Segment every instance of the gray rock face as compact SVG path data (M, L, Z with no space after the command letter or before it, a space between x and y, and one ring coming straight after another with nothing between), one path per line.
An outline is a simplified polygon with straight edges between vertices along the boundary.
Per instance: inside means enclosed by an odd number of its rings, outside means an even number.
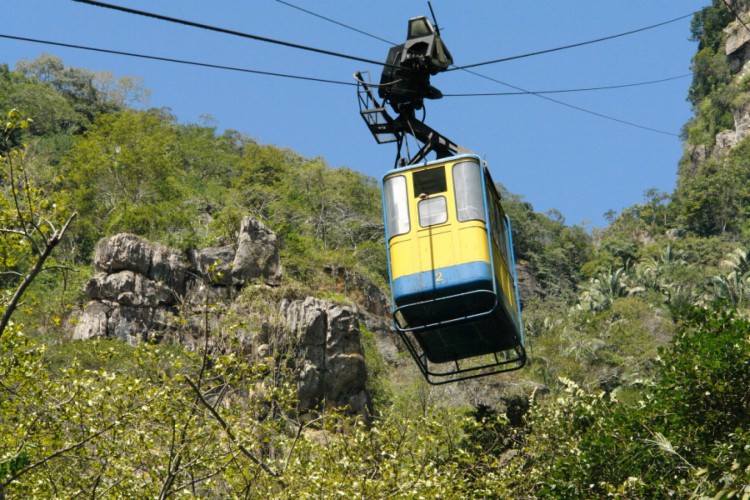
M750 40L750 34L743 24L737 21L734 21L727 26L724 31L727 36L725 50L726 55L730 56L744 50L745 47Z
M347 406L352 413L363 415L369 414L369 397L365 391L366 375L365 359L360 337L359 322L352 308L309 297L302 301L283 301L280 308L281 315L287 327L298 343L300 354L301 368L299 372L297 392L301 413L328 405Z
M83 340L91 338L117 338L131 345L148 340L158 340L170 327L173 321L167 309L162 308L134 307L107 301L91 301L86 306L76 325L72 335L74 340Z
M739 77L743 77L749 72L748 63L750 60L750 33L745 26L750 18L750 6L744 1L738 1L731 1L733 11L739 12L742 23L736 20L731 23L723 30L726 38L725 49L730 69L734 73L739 73Z
M115 273L121 271L130 271L148 278L153 281L161 282L167 287L179 294L184 293L186 276L188 268L186 259L176 250L144 240L138 236L126 233L122 233L107 239L102 239L97 245L94 260L96 270L103 273Z
M750 134L750 101L743 103L732 109L735 131L734 130L733 144L729 145L732 147ZM719 140L717 135L717 145Z
M323 270L338 281L336 283L341 285L345 294L349 295L348 292L355 291L357 302L361 304L365 311L371 315L380 316L390 315L390 305L387 297L374 283L367 278L355 272L350 272L346 268L338 266L327 266Z
M123 233L99 241L94 258L95 269L99 272L86 284L85 291L90 301L80 316L73 333L74 340L96 337L118 338L133 345L144 340L158 338L169 328L171 312L185 292L188 267L187 260L176 250L151 242L132 234Z
M545 296L544 292L541 286L524 261L518 261L516 265L516 272L518 284L519 296L521 303L523 303L536 296Z
M235 255L234 247L228 246L222 247L212 247L195 250L190 252L190 258L193 268L203 279L207 283L214 285L228 286L232 284L232 265Z
M237 245L217 248L207 248L191 251L189 260L178 251L146 240L136 235L124 233L103 239L97 245L94 260L95 269L99 272L86 284L85 291L91 301L80 316L73 335L77 339L96 337L115 337L133 343L161 334L169 328L169 318L176 306L187 299L187 303L197 306L205 303L206 299L225 301L232 296L231 287L257 279L276 284L281 280L281 269L275 234L258 222L246 217L242 221Z
M734 11L739 13L742 22L735 20L723 30L726 37L725 50L731 71L735 74L734 79L738 81L750 74L750 32L746 26L750 18L750 4L745 0L734 0L730 2ZM718 158L722 157L742 140L750 134L750 101L739 105L732 110L734 122L734 130L726 130L719 133L716 137L716 144L711 156Z
M132 271L146 276L151 266L151 256L153 252L153 244L133 234L122 233L107 239L100 240L96 248L94 260L95 267L99 272L113 273L125 270Z
M142 275L129 271L122 271L112 274L100 273L93 277L86 285L85 292L89 298L95 300L116 302L122 305L137 307L154 307L174 305L177 301L177 295L165 284L151 280Z
M108 337L120 339L132 345L145 341L157 341L170 324L169 314L166 310L159 308L146 308L121 305L112 309L108 322Z
M722 157L732 148L738 143L738 133L734 130L724 130L716 135L716 142L712 153L714 157Z
M282 271L278 249L278 243L275 234L258 221L245 216L242 221L236 245L213 248L206 248L192 251L190 259L194 269L210 283L225 286L235 285L240 286L257 279L262 280L270 285L278 285L281 279Z
M258 221L244 218L236 245L192 250L187 258L177 250L153 243L131 234L120 234L98 242L94 261L97 274L86 284L85 291L90 301L81 313L73 333L73 339L116 338L133 345L143 341L158 341L169 332L189 348L196 346L205 326L206 304L211 304L208 331L217 331L226 314L242 318L250 317L254 311L245 310L239 301L234 301L238 288L254 282L257 287L280 284L282 271L275 234ZM269 305L280 312L285 336L296 348L299 409L302 414L330 406L347 406L351 413L366 416L371 414L370 396L365 389L366 375L364 352L360 337L359 316L371 318L387 309L386 296L366 279L360 278L352 286L357 290L367 312L310 297L304 300L285 301ZM269 338L269 325L264 322L259 331L242 326L235 330L244 344L240 350L243 355L262 357L273 355L274 348ZM352 275L341 269L341 278L348 284ZM178 307L182 315L177 322Z
M98 301L91 301L85 306L84 313L79 317L72 335L74 340L83 340L91 338L103 338L107 337L108 318L111 308L110 304Z
M257 278L263 278L267 284L276 285L280 282L282 271L276 235L259 221L246 217L242 221L236 251L232 265L232 282L238 286Z
M161 283L179 295L184 294L188 269L188 265L186 260L182 254L177 250L168 248L162 245L154 245L151 257L151 265L148 276L151 280Z

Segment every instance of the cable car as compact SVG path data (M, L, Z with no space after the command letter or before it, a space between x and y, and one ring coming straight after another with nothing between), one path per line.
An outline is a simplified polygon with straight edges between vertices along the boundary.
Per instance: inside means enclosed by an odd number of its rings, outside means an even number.
M501 206L500 199L487 169L476 155L464 154L391 170L383 178L383 202L394 324L425 377L434 384L481 376L521 368L526 362L510 223ZM460 365L460 361L485 355L492 355L478 363ZM433 365L450 363L447 368Z
M415 111L424 108L424 99L440 99L443 93L430 85L430 76L447 70L453 59L441 39L437 26L423 16L409 20L406 43L390 49L379 85L370 84L368 72L356 72L360 113L377 143L397 143L396 165L383 178L383 204L394 326L425 378L432 384L440 384L514 370L524 366L526 359L510 224L488 170L478 156L447 138L416 117ZM413 136L422 146L412 157L400 157L407 136ZM376 86L383 101L379 102L372 91ZM387 112L386 103L396 114L395 119ZM433 152L437 158L431 162L425 158Z

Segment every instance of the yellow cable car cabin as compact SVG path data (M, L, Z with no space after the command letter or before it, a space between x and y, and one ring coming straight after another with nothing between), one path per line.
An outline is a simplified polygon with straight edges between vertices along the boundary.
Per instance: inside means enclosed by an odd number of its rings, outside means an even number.
M383 177L383 198L394 325L429 383L438 384L522 368L526 360L509 220L502 209L499 197L488 171L475 154L464 154L392 170Z

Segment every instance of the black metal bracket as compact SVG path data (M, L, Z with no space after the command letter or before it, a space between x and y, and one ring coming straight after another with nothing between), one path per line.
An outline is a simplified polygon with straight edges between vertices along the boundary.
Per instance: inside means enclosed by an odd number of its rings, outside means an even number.
M401 165L413 165L424 161L429 153L435 152L438 159L453 156L459 154L469 154L471 151L455 143L430 127L415 117L413 108L402 110L395 119L389 115L384 102L379 102L375 97L372 89L376 86L369 81L369 72L357 72L355 76L358 87L358 97L360 113L373 136L379 144L391 142L397 142L400 146L406 134L410 135L423 144L421 148L412 158L405 158ZM399 165L400 156L395 163Z
M517 345L510 349L489 354L478 364L468 364L468 360L464 361L464 366L459 365L459 360L446 363L430 363L426 356L407 333L396 329L398 334L401 338L425 379L430 385L439 385L517 370L526 365L527 357L523 344L519 341ZM441 365L444 370L437 370Z
M499 304L497 294L489 290L474 290L465 292L412 303L395 308L392 314L395 328L400 332L411 332L416 333L424 331L433 330L442 327L480 320L491 316L497 309ZM416 308L417 309L428 304L434 304L449 303L455 299L480 296L485 295L492 297L492 306L488 309L474 314L455 317L421 325L403 325L398 316L403 317L405 311Z

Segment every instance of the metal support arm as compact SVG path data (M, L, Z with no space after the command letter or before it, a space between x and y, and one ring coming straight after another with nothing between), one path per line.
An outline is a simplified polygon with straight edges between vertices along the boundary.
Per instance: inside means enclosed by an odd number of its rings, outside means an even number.
M378 143L395 142L402 143L405 134L411 135L422 144L421 149L411 158L406 160L405 165L412 165L424 161L427 155L432 152L436 153L438 159L460 154L471 153L471 151L460 146L422 122L415 118L413 109L401 110L396 118L391 117L384 104L377 101L372 90L373 84L365 80L362 71L355 74L358 84L358 93L360 113L368 127Z

